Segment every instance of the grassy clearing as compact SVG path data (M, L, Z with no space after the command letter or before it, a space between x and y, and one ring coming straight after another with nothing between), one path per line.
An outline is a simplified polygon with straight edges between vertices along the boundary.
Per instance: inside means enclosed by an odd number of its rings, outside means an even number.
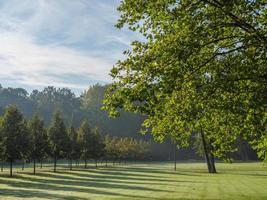
M10 200L17 199L75 199L79 200L92 199L177 199L267 199L267 167L260 163L247 163L225 164L221 163L217 164L219 174L207 174L205 163L184 163L178 164L176 173L172 170L173 166L169 163L153 163L148 164L135 164L123 165L112 167L101 167L98 169L91 168L86 170L81 168L70 171L61 167L57 173L53 173L51 168L46 167L38 171L37 175L32 175L32 169L27 169L22 172L19 168L14 170L16 173L14 178L8 178L8 170L6 169L4 173L0 173L0 199Z

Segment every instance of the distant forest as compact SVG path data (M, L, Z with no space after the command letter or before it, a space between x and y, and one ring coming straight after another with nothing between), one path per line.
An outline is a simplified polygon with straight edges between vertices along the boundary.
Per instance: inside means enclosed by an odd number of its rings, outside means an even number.
M58 88L51 86L49 86L40 91L34 89L30 94L24 88L5 88L0 85L0 115L3 115L5 108L9 105L15 104L27 119L31 118L33 114L37 114L44 119L46 125L49 124L54 112L59 111L63 117L66 124L72 123L78 128L84 119L86 119L90 122L91 127L98 127L100 131L103 135L108 135L112 136L140 138L152 141L151 135L142 136L139 132L142 123L145 117L135 114L127 113L122 111L120 117L115 119L109 118L107 112L101 109L105 91L108 85L101 85L97 84L90 87L79 96L76 96L69 88ZM151 160L174 160L174 145L169 142L162 144L153 142L152 145ZM192 143L188 149L180 149L176 154L177 160L199 160L204 158L201 155L201 151L198 146L196 146L195 138L192 138ZM253 152L247 143L240 139L237 145L236 143L238 151L230 156L237 160L253 160L257 159L255 152Z

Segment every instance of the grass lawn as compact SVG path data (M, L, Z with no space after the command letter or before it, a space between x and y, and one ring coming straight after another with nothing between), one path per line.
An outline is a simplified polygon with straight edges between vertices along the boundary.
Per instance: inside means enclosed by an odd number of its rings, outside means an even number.
M101 167L97 169L92 168L88 169L74 169L72 172L64 168L59 168L59 172L53 173L51 168L46 167L41 170L37 169L37 175L32 175L32 169L26 169L22 172L20 168L14 169L15 175L12 179L8 177L8 169L3 173L0 172L0 199L6 200L21 199L75 199L79 200L90 199L153 199L254 199L267 199L267 166L260 163L245 163L227 164L221 163L217 164L218 174L207 174L205 163L183 163L177 164L177 171L173 172L173 165L170 163L151 163L149 164L138 164L118 165L114 167Z

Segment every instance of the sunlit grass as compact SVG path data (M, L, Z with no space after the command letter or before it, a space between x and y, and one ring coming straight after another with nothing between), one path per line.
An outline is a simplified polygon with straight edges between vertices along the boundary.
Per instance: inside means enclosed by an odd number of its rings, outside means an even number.
M207 174L205 163L181 163L177 165L177 172L173 171L173 167L171 163L150 163L146 164L137 164L117 165L114 167L107 167L101 166L97 170L91 165L89 169L77 168L71 171L63 167L59 168L57 173L53 173L52 168L48 167L37 170L37 175L32 175L32 169L28 168L23 171L18 168L14 169L15 173L13 178L8 177L8 168L0 174L0 199L82 199L179 199L267 199L267 167L260 163L245 163L225 164L221 163L217 164L219 174Z

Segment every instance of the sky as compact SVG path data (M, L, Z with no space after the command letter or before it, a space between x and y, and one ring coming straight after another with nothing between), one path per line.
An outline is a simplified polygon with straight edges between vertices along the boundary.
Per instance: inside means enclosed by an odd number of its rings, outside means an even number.
M83 91L91 85L97 83L103 84L112 82L109 72L112 67L119 59L123 58L122 52L130 47L131 41L138 39L138 35L125 29L119 30L114 27L119 16L119 14L116 9L119 4L120 0L12 0L0 0L0 84L5 87L22 87L26 89L30 92L33 89L41 89L46 86L67 87L71 89L77 94Z

